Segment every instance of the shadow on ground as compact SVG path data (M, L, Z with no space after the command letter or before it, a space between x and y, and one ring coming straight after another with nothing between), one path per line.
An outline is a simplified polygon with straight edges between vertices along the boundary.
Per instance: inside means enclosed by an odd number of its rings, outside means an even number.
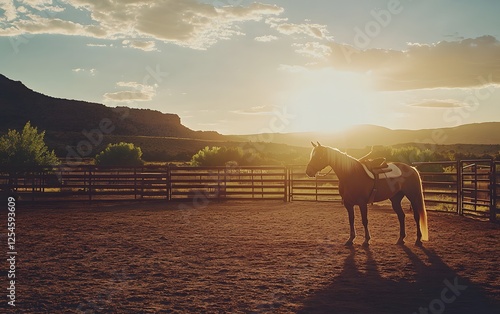
M489 298L481 288L466 278L461 277L452 269L432 250L424 248L411 248L404 246L394 246L394 250L399 250L402 258L408 259L408 269L415 273L411 280L403 279L398 280L381 277L374 253L371 248L357 247L348 249L342 271L332 282L306 299L299 301L303 305L297 313L428 313L498 313L500 305L495 299Z

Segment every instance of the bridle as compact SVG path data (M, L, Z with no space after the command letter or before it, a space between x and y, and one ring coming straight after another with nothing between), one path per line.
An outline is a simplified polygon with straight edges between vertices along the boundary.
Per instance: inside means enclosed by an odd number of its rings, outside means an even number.
M325 174L317 173L316 176L323 177L324 177L330 174L333 170L334 169L330 167L330 170Z
M333 167L332 169L330 165L330 169L326 174L316 173L316 176L320 177L324 177L330 174L333 170ZM320 145L318 141L318 145L316 146L315 144L311 142L315 148L317 147L318 146L321 147L321 143Z

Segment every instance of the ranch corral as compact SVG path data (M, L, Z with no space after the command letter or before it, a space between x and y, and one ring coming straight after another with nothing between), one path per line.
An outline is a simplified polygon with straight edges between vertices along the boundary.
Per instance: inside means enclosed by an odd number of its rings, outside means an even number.
M338 179L335 172L323 174L312 179L305 175L305 166L243 167L200 167L150 166L121 168L113 167L80 166L61 165L53 167L41 167L17 172L10 169L0 169L0 191L15 190L23 202L61 201L66 202L161 199L168 201L187 201L192 200L203 203L209 200L275 200L292 201L303 200L326 201L340 201L338 186ZM422 178L427 209L488 218L492 221L500 221L500 162L489 160L462 160L460 161L414 163Z
M272 201L246 201L166 202L162 200L130 203L54 203L22 205L17 209L18 233L18 272L16 313L497 313L500 306L499 225L453 214L429 212L430 241L421 248L414 246L415 225L406 203L405 207L408 237L406 246L395 245L399 230L396 216L386 203L370 206L369 213L372 241L369 248L362 247L363 234L358 211L356 217L357 240L351 249L343 245L349 233L346 211L338 202ZM7 241L2 233L2 243Z

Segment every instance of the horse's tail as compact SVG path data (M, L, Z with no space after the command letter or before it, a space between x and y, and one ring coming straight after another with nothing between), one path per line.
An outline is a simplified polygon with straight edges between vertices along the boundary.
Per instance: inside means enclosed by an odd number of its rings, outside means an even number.
M422 198L422 204L420 208L419 206L419 222L422 234L422 240L424 241L428 241L429 239L428 230L427 215L424 201L423 200L423 195Z
M415 169L416 172L419 180L419 191L417 197L416 204L414 204L418 207L413 210L417 210L419 215L419 223L423 241L428 241L428 231L427 214L426 209L423 192L422 180L418 171Z

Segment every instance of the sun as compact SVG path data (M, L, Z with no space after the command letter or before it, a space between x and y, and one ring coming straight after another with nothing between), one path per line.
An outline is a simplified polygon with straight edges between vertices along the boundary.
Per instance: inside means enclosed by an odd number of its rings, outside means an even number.
M301 81L301 88L291 93L288 102L290 109L294 116L290 126L293 130L298 132L311 131L328 132L344 130L355 125L370 123L370 114L373 110L374 100L375 102L374 94L370 86L366 75L355 73L340 72L333 69L321 69L323 70L308 71L304 72Z

